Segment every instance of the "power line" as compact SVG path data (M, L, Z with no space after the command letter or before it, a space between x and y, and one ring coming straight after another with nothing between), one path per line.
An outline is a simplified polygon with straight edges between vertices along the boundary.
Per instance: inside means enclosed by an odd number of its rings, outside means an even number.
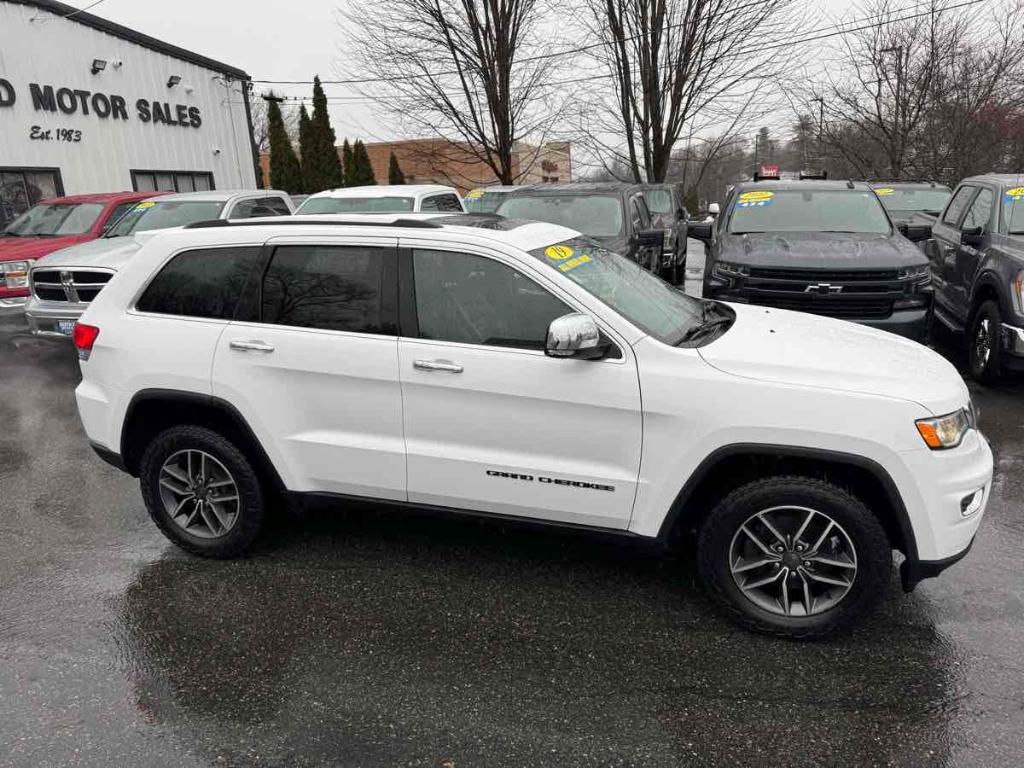
M54 16L42 20L42 23L46 23L53 20L60 19L67 19L89 10L106 1L104 0L94 0L96 1L82 8L77 9L67 14L59 16ZM38 14L33 16L29 19L30 23L35 21L39 18Z

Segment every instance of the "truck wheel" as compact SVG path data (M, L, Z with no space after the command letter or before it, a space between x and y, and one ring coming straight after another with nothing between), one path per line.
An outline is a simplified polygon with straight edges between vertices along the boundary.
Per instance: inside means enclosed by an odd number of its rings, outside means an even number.
M1002 321L999 307L996 301L988 300L981 304L974 316L968 341L968 354L970 371L974 379L983 383L993 383L1001 377L1002 369L1000 338Z
M738 488L721 500L703 523L698 540L699 569L708 588L734 619L759 632L790 638L811 638L827 635L852 624L877 603L885 591L892 572L891 547L883 527L864 503L843 489L824 481L797 475L760 479Z
M157 435L147 447L141 461L139 474L142 493L149 514L164 534L181 548L193 554L214 558L231 558L243 553L254 541L262 526L264 515L264 498L259 479L248 459L235 445L218 433L202 427L188 425L173 427Z

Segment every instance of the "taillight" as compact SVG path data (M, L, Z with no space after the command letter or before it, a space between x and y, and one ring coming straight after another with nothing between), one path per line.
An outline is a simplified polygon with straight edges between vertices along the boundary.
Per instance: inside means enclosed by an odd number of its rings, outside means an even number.
M79 322L75 324L72 337L74 345L78 352L79 360L88 360L96 340L100 332L100 328L93 326L84 324Z

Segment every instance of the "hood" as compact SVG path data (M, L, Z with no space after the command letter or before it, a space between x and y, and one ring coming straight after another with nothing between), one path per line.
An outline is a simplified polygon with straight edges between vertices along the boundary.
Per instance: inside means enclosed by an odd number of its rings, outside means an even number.
M0 261L5 262L40 258L56 251L81 242L92 235L75 235L62 237L0 237Z
M46 267L99 267L116 270L129 260L142 246L147 241L160 231L156 230L151 232L141 232L131 236L111 238L102 238L61 250L46 257L35 264L33 268Z
M781 232L777 233L725 234L720 239L719 259L754 266L817 269L891 269L919 265L925 261L921 251L899 234L828 233L814 232Z
M808 314L755 306L730 304L738 316L733 326L719 338L698 350L706 362L724 372L753 379L888 397L918 403L934 415L943 415L963 406L969 401L968 390L956 368L937 353L919 344L887 332L839 320Z

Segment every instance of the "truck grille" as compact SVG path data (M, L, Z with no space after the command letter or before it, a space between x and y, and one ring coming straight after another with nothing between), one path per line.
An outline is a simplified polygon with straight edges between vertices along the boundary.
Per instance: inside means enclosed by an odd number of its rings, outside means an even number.
M48 269L40 269L32 272L32 289L38 299L44 301L70 303L90 303L112 277L114 273L104 271L75 269L68 270Z
M884 319L891 315L893 308L893 303L889 301L870 300L866 301L839 301L835 300L811 301L788 298L757 298L755 303L773 308L797 311L831 317L840 318Z

